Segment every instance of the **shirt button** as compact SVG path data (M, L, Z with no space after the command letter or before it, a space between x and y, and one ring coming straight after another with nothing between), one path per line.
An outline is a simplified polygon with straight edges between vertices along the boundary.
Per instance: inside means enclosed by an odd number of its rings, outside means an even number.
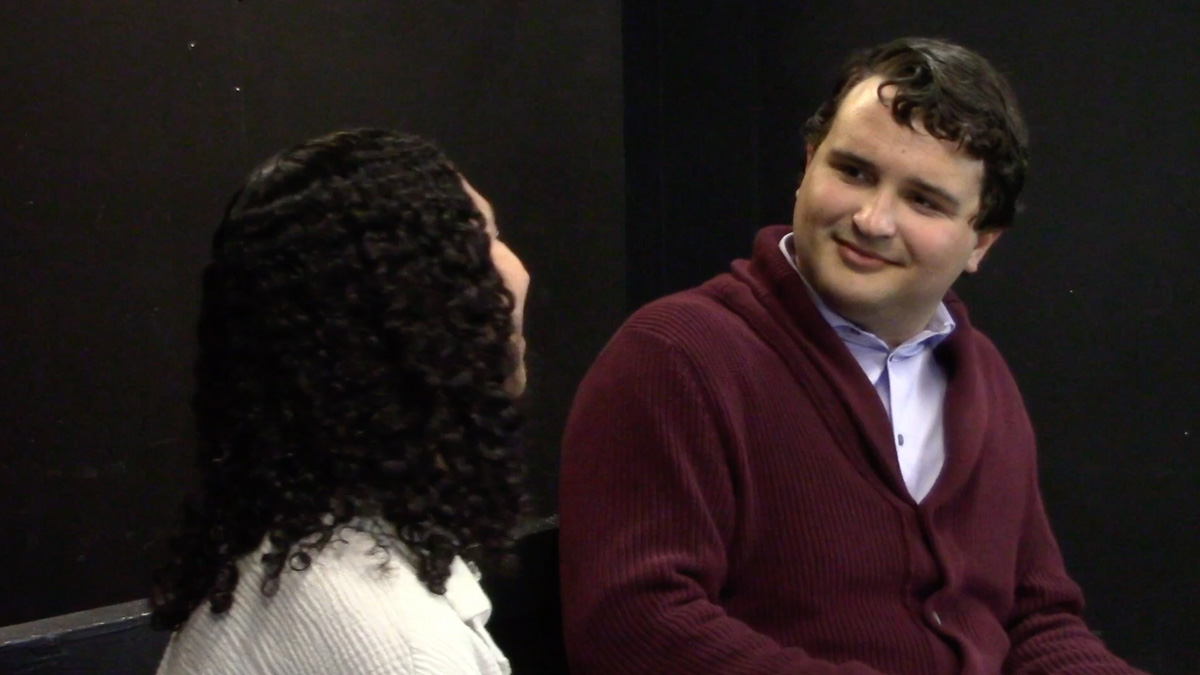
M899 446L903 446L904 444L904 436L900 433L897 437L897 441Z

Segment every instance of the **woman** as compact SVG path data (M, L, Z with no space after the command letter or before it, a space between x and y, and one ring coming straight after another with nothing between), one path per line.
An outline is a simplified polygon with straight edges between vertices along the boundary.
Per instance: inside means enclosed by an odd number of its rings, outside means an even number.
M499 239L490 207L433 144L418 137L379 130L355 130L318 138L285 151L258 169L232 201L213 240L213 259L204 272L195 399L203 487L200 501L186 507L183 531L172 543L172 561L156 575L152 605L154 626L175 631L158 673L508 673L508 664L483 627L491 611L471 563L503 561L514 545L510 533L525 504L516 439L518 416L512 399L524 388L522 313L529 277L515 255Z

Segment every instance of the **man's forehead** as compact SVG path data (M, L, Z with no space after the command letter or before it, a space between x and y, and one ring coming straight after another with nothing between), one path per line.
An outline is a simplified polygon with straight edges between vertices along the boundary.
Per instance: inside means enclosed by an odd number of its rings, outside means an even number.
M886 113L887 117L896 125L909 128L906 124L900 122L892 116L892 103L897 89L896 85L890 84L884 85L884 76L874 75L858 83L847 93L839 107L837 117L843 117L842 113L857 114ZM914 110L911 120L912 124L911 130L928 136L919 110Z
M959 142L933 137L926 128L919 109L912 111L911 125L896 119L892 111L892 103L896 90L896 85L879 86L884 82L882 76L873 76L857 84L843 100L831 127L831 134L838 131L854 136L868 135L873 131L893 131L898 128L905 132L941 144L948 153L959 155L963 161L983 163L977 158L970 156ZM845 124L852 118L858 118L859 124Z
M917 114L911 127L894 119L890 105L896 88L892 85L880 88L884 78L873 76L856 85L843 100L828 136L822 144L828 154L854 158L896 173L909 181L934 187L938 190L954 196L955 200L965 205L973 203L982 188L984 173L983 161L971 156L958 143L935 138L926 131Z
M844 98L846 102L855 101L862 102L869 97L882 105L889 105L892 97L896 89L895 85L880 86L884 83L884 77L880 75L871 75L854 85Z

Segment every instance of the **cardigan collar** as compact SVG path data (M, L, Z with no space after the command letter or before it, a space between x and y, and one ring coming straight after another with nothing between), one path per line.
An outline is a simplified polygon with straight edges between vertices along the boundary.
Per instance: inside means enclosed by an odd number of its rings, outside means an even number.
M811 397L834 438L859 469L880 475L897 498L914 505L900 472L890 421L879 397L854 357L811 299L802 279L779 252L779 243L792 227L784 225L763 228L755 238L751 259L733 262L731 273L714 279L711 288L726 305L742 316L787 363L797 381L810 390ZM921 504L932 509L966 480L978 457L987 418L985 385L975 366L978 335L969 322L965 306L952 291L943 300L958 328L935 349L935 356L946 371L948 383L945 414L946 463L937 482Z

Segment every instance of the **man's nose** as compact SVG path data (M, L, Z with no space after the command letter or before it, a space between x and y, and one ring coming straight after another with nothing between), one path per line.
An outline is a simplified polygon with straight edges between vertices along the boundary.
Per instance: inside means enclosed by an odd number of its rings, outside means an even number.
M877 190L872 193L855 214L853 218L853 224L858 233L865 238L886 238L894 236L896 231L895 220L896 197L884 190Z

